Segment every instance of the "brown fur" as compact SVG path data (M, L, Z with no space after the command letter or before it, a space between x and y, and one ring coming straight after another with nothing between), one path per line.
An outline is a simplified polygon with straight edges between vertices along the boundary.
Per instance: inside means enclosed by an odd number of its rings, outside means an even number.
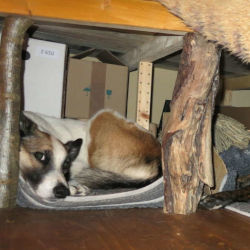
M184 23L190 26L194 30L200 33L208 39L216 42L226 48L245 62L250 62L250 0L205 0L201 1L193 0L157 0L164 5L174 14L183 19Z
M134 124L116 116L109 112L105 112L98 115L92 122L90 130L91 141L89 147L89 160L90 166L104 170L126 175L132 178L150 178L154 177L159 173L158 168L160 164L161 150L160 144L152 135L137 128Z
M32 153L38 152L51 151L52 151L52 146L51 139L49 135L40 131L36 129L33 135L26 137L22 138L21 148L20 149L21 152L20 157L21 155L20 163L20 167L22 171L33 169L38 169L43 167L41 163L35 159L35 158Z

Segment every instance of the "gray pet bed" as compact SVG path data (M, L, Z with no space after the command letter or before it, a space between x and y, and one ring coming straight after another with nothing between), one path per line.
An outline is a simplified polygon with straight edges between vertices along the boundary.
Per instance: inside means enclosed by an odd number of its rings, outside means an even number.
M67 210L83 210L96 209L139 208L162 208L164 199L163 192L164 189L163 184L163 177L159 178L159 179L147 186L139 189L133 190L112 190L113 193L107 193L100 190L87 196L82 197L80 196L70 196L65 199L45 200L38 197L22 179L19 182L19 186L17 202L18 206L39 209ZM226 207L228 209L246 216L250 217L250 203L238 202Z
M164 201L163 192L163 176L157 180L149 185L139 189L133 190L111 190L112 193L108 193L101 190L99 190L87 196L69 196L64 199L47 200L39 198L32 190L28 184L21 179L20 178L17 202L19 206L32 208L43 209L68 210L75 210L98 209L103 209L126 208L146 208L144 207L156 208L163 207L163 199Z

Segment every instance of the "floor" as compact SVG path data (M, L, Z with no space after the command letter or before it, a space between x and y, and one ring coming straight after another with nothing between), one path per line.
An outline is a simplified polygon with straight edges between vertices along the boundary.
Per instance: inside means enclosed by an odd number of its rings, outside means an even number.
M250 249L250 218L235 213L227 210L207 211L199 211L195 214L187 216L173 215L164 215L161 209L139 209L117 210L81 211L53 211L35 210L20 208L10 209L0 209L0 249L38 250L39 249L53 250L58 249L62 250L87 249L95 250L112 249L116 250L127 249L193 249Z

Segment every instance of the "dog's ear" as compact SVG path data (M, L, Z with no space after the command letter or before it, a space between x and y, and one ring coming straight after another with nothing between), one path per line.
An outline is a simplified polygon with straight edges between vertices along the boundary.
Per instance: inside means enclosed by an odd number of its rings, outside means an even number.
M19 127L20 129L20 136L23 137L32 135L37 128L37 125L23 114L23 112L21 112L20 115Z
M75 160L79 153L81 148L82 143L82 139L78 138L80 139L78 139L74 141L70 141L65 144L65 147L68 153L68 157L72 160L71 161Z

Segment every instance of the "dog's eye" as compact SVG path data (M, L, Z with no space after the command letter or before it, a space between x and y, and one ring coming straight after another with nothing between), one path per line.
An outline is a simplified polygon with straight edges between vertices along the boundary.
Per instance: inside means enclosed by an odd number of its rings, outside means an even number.
M50 159L49 156L49 152L47 151L43 152L35 152L34 155L37 160L44 164L47 164L48 163Z

